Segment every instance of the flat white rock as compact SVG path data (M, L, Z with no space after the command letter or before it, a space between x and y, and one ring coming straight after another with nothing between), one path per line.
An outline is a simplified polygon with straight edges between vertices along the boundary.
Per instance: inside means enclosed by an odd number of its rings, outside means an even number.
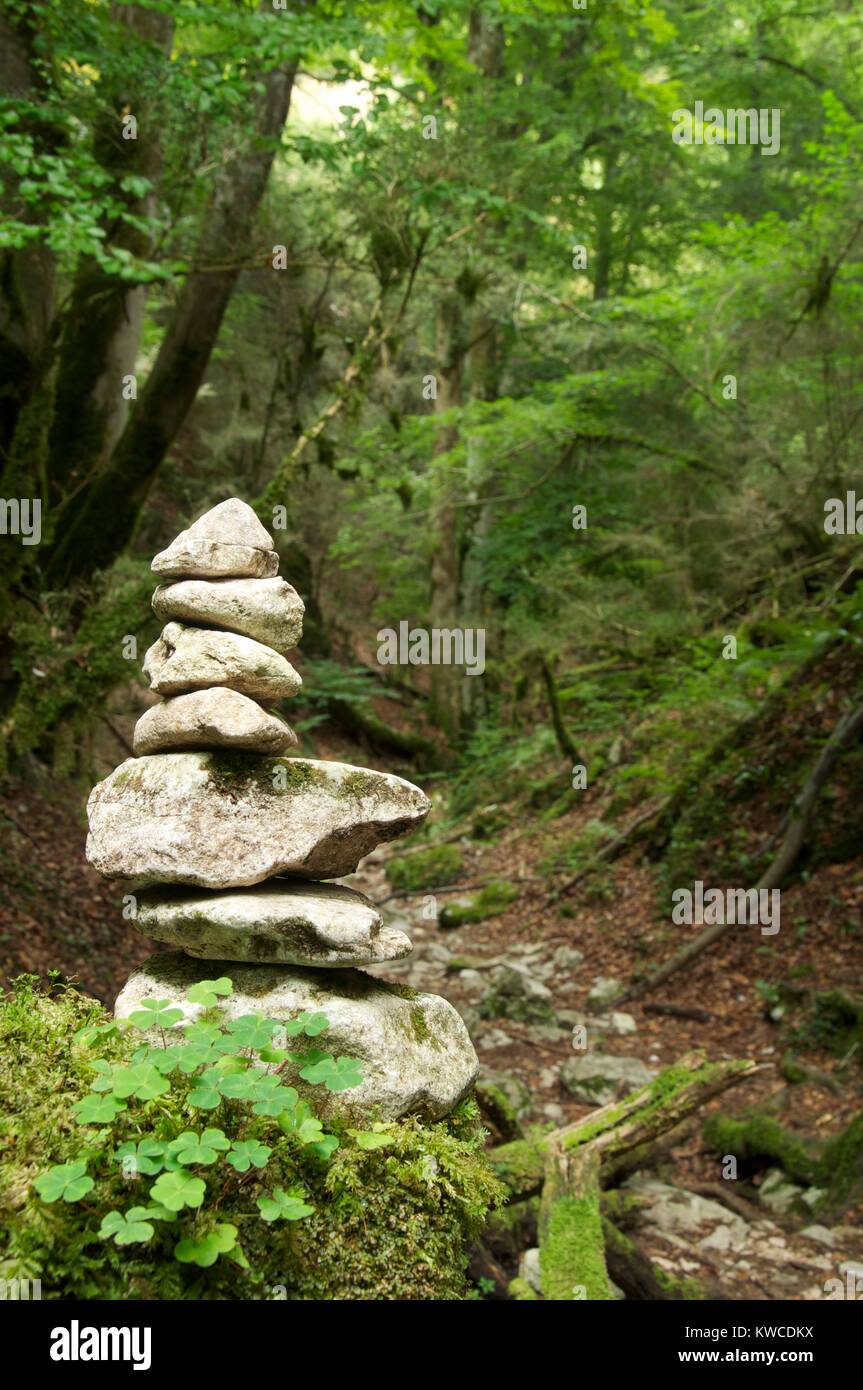
M143 669L152 689L165 696L218 686L223 686L255 698L274 701L295 696L302 687L302 679L286 658L264 644L232 632L185 626L177 621L166 624L158 640L149 648L144 658Z
M170 578L193 577L205 578L226 577L271 577L277 574L279 566L279 555L274 551L201 538L195 539L182 532L167 549L157 554L151 563L151 569L158 574Z
M269 577L278 572L278 557L273 548L273 540L248 504L237 498L231 498L210 509L190 527L179 534L168 548L156 555L151 566L153 571L162 575L198 577L232 576Z
M178 951L154 955L134 971L117 998L114 1016L121 1020L138 1010L145 998L168 1000L184 1007L185 1020L165 1032L168 1043L182 1041L182 1028L202 1015L202 1006L185 1003L188 989L198 981L226 976L233 981L234 992L219 1002L218 1018L223 1024L253 1012L286 1023L303 1012L323 1012L329 1021L329 1029L308 1042L309 1048L359 1060L363 1076L360 1085L333 1094L303 1081L291 1062L281 1076L326 1117L337 1114L350 1118L392 1120L413 1111L431 1120L443 1117L470 1091L479 1065L466 1028L455 1008L440 996L418 993L351 969L333 971L274 965L248 965L225 960L201 963ZM159 1030L150 1030L151 1041L159 1041Z
M152 599L153 611L164 620L176 620L201 626L210 626L236 632L266 644L283 653L296 646L301 637L304 604L294 588L282 578L188 579L157 587Z
M136 879L143 883L187 883L213 889L247 886L282 873L310 879L338 878L355 871L359 860L377 845L397 838L420 825L431 806L421 789L398 776L333 762L229 752L156 753L126 760L92 790L88 802L89 833L86 852L88 860L104 877Z
M405 957L413 948L404 932L385 926L379 912L367 897L342 885L277 879L251 888L218 893L183 887L143 889L136 894L135 928L145 936L180 948L199 960L219 958L256 963L278 963L330 968L373 964Z
M217 687L172 697L148 709L138 720L134 730L133 747L136 756L155 752L192 747L245 749L250 752L280 754L297 745L295 732L279 717L266 711L252 699L236 691Z

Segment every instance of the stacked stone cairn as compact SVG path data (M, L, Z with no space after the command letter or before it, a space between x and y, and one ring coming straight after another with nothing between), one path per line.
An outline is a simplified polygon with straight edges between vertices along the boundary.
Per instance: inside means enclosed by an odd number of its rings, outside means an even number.
M101 875L133 883L134 925L143 935L167 946L134 971L116 1000L115 1017L126 1018L149 997L183 1004L186 1019L170 1032L176 1040L203 1009L185 1000L189 987L204 979L230 978L234 988L221 1007L225 1022L255 1011L284 1023L305 1011L325 1013L331 1025L321 1039L328 1052L359 1059L364 1079L359 1086L326 1096L326 1105L349 1115L387 1121L413 1111L440 1119L471 1089L478 1061L460 1015L447 1001L378 979L357 967L403 958L413 947L404 932L385 925L375 905L360 892L330 881L353 873L363 855L420 825L431 806L421 789L396 776L335 762L285 756L297 742L296 734L270 706L299 692L302 681L285 655L300 641L304 604L292 586L277 575L279 561L271 538L248 504L231 498L206 513L151 562L162 582L153 596L153 610L166 623L142 667L159 699L136 723L132 756L94 787L88 802L87 858ZM284 1078L309 1094L298 1075Z

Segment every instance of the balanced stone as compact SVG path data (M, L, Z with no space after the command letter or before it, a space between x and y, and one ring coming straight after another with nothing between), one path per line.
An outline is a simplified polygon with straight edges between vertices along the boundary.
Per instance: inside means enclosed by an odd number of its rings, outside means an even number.
M427 815L431 804L420 788L397 776L330 761L262 757L245 753L175 752L128 759L92 790L87 806L90 830L86 849L88 861L105 877L137 879L144 883L187 883L214 889L249 885L285 873L308 879L336 878L354 872L360 859L376 846L415 829Z
M183 949L189 955L201 959L224 958L232 961L265 962L325 967L364 965L402 958L413 949L405 933L384 925L380 914L368 898L342 885L298 882L279 878L249 889L214 894L191 888L145 889L136 894L135 928L145 936Z
M169 547L155 556L151 568L156 573L173 577L209 577L226 576L269 577L277 574L279 561L271 537L250 507L239 499L232 498L209 510L189 528L179 534Z
M133 743L134 754L139 755L186 747L233 748L262 753L280 754L298 743L296 734L280 717L268 712L247 696L226 688L213 688L176 696L150 708L139 719L134 730Z
M183 622L226 629L255 639L283 653L296 646L301 636L304 605L295 589L282 578L241 579L189 579L158 587L151 602L155 613L164 620L177 619Z
M134 971L115 1002L115 1016L120 1020L137 1011L147 997L167 1000L184 1008L185 1019L165 1032L169 1043L182 1041L182 1027L202 1014L203 1006L187 1003L187 990L198 981L226 976L233 982L233 992L218 1004L225 1024L253 1012L286 1023L304 1011L325 1013L330 1027L313 1041L319 1050L359 1060L363 1080L359 1085L333 1094L301 1080L298 1067L289 1062L281 1078L294 1087L326 1118L337 1113L346 1118L392 1120L413 1111L432 1121L448 1113L469 1091L477 1073L477 1059L464 1023L452 1005L439 996L409 991L356 970L320 970L274 965L249 965L226 960L199 962L180 952L157 953ZM153 1042L161 1041L158 1028L147 1035Z
M217 686L227 687L254 698L273 701L295 696L302 687L301 677L283 656L261 643L234 633L186 626L175 621L165 626L159 638L148 650L144 658L143 669L152 689L165 696Z

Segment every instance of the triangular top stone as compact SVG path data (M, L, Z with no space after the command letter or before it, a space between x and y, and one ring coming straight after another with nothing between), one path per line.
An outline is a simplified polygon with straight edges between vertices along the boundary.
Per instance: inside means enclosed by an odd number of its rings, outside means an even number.
M252 508L239 498L230 498L210 509L182 534L187 539L207 539L235 545L242 545L269 550L273 548L273 538L262 525Z

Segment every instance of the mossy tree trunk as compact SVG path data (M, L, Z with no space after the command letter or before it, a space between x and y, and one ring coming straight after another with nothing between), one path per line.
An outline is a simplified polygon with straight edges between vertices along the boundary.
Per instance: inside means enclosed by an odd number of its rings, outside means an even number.
M97 475L90 487L71 498L63 514L63 528L54 546L47 574L52 585L64 586L110 564L131 539L141 509L161 463L197 395L226 310L237 281L242 258L247 255L255 220L289 109L296 65L295 61L267 72L261 95L256 97L250 137L227 152L219 171L195 259L200 269L187 276L146 384L116 444L107 467Z
M606 1235L614 1236L614 1259L619 1267L626 1254L626 1244L617 1238L618 1231L604 1231L600 1195L601 1184L613 1182L622 1161L641 1152L716 1095L761 1071L753 1061L706 1062L703 1052L694 1051L663 1071L654 1082L622 1101L604 1107L569 1126L540 1138L520 1140L498 1147L490 1155L496 1170L510 1191L512 1203L522 1201L542 1190L539 1226L540 1258L544 1297L553 1300L580 1298L605 1300L610 1297L605 1252ZM638 1262L630 1281L633 1288L649 1276L661 1282L655 1271ZM679 1296L670 1288L664 1297Z
M431 536L431 589L430 614L432 627L452 630L458 619L460 573L458 527L459 514L457 504L459 493L453 461L447 460L436 465L430 522ZM463 297L455 285L442 295L438 305L436 329L437 345L437 376L436 414L440 415L461 405L463 367L467 340ZM452 741L458 741L461 730L460 672L456 666L440 664L430 666L430 716ZM438 425L434 450L436 458L448 455L458 442L458 426L450 422Z
M55 255L37 239L20 248L9 248L0 253L0 412L0 496L33 496L40 478L51 408L45 392L50 377L51 347L54 316ZM27 5L14 7L0 4L0 94L26 110L51 96L50 70L39 64L36 49L39 27L38 17ZM39 153L52 151L63 137L52 123L22 116L10 133L28 134ZM15 198L14 186L6 185L0 209Z
M103 471L128 419L129 401L123 389L124 378L134 374L147 300L146 286L107 275L94 258L87 258L79 265L64 317L53 409L46 503L51 509L62 503L71 483ZM155 215L161 163L161 128L155 92L171 49L174 25L173 16L126 4L113 6L112 17L140 42L153 45L160 59L149 69L151 89L129 92L121 69L104 75L103 120L94 135L94 152L129 216L139 219L138 226L119 220L103 227L112 248L127 251L137 259L148 259L153 251L153 235L140 224ZM123 190L123 180L132 176L145 177L153 187L141 196ZM137 139L122 138L122 113L129 104L137 122Z

